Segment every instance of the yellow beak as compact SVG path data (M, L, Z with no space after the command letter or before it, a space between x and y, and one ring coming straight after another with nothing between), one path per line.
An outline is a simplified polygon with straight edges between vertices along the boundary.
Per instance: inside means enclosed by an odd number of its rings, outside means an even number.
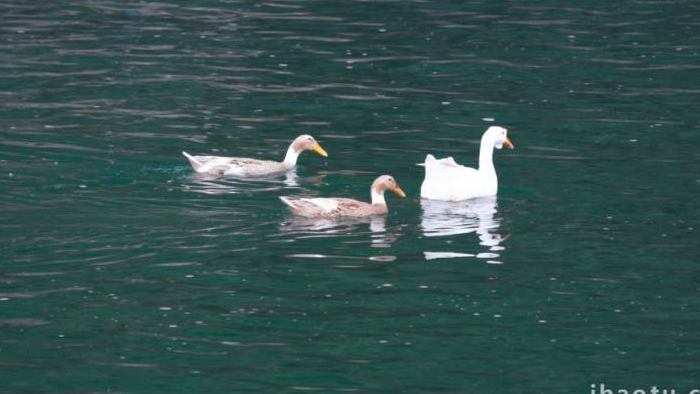
M402 189L401 189L398 185L391 189L397 196L404 198L406 197L406 195Z
M510 149L514 149L514 146L510 140L506 137L504 142L503 144L506 148Z
M317 143L315 143L312 147L312 151L314 152L320 156L325 158L329 156L328 155L326 151Z

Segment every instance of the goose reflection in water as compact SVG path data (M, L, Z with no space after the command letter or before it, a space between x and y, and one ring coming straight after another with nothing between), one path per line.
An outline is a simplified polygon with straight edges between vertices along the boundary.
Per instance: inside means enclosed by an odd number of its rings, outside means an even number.
M478 198L459 202L448 202L424 199L421 200L422 212L421 224L423 235L427 237L445 237L475 233L478 237L480 245L487 247L488 252L471 253L457 252L424 252L425 258L429 260L441 258L473 257L491 259L499 257L498 252L505 249L501 244L507 237L503 237L497 232L500 225L500 220L497 216L497 201L495 196ZM501 263L492 259L491 263Z

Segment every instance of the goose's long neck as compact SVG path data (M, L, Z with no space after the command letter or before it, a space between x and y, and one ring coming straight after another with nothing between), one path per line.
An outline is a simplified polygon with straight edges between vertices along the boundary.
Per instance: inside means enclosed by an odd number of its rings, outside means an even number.
M495 169L493 163L493 159L494 143L493 139L486 135L484 135L481 140L480 146L479 163L479 171L485 173L495 173Z
M295 148L293 142L289 147L287 151L286 155L283 161L283 163L287 166L291 168L296 166L297 160L301 152L297 151Z

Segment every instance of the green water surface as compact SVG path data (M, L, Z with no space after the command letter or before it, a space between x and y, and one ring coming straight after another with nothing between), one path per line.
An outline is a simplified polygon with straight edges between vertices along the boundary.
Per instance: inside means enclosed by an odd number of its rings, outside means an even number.
M240 392L591 393L591 383L630 389L658 386L685 392L700 387L700 223L700 4L695 1L300 1L1 1L0 5L0 393L235 393ZM500 183L499 197L460 204L429 203L418 198L423 169L414 165L430 153L475 166L480 135L490 125L506 126L517 149L494 154ZM290 140L302 132L313 134L331 155L327 160L305 153L295 174L261 181L197 177L179 152L282 159ZM278 200L278 195L339 196L368 200L371 180L384 173L394 175L409 198L388 197L388 217L358 222L309 221L293 218Z

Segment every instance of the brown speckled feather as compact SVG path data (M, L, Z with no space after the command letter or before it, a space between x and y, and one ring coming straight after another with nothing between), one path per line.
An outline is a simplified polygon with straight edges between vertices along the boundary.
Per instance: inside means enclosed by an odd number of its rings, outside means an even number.
M289 198L283 197L282 199L290 208L294 214L306 217L328 218L341 217L363 217L386 213L386 205L374 205L353 199L345 198Z

